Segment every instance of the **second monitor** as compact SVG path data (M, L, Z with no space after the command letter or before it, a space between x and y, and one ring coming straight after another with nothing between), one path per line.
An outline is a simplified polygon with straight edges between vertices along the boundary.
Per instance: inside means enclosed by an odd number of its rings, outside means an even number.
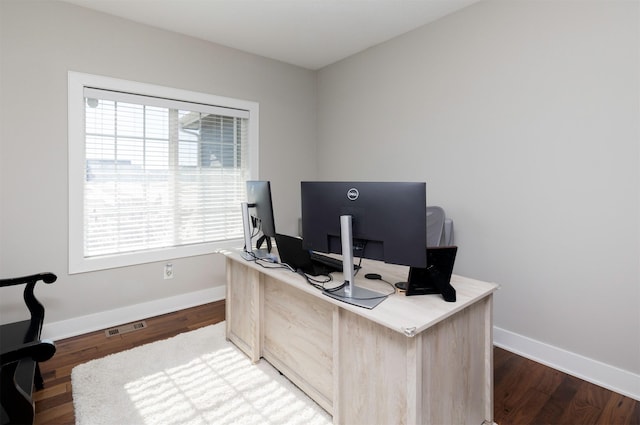
M246 181L247 201L241 205L242 209L244 230L245 248L245 252L247 259L263 258L268 256L272 248L272 239L276 234L270 185L270 181ZM256 243L256 248L254 251L252 241L253 237L260 235ZM262 242L266 242L267 247L267 251L260 250Z

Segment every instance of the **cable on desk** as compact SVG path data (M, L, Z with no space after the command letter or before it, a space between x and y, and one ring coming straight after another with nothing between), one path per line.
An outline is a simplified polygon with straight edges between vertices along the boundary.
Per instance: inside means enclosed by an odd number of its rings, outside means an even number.
M256 264L263 268L270 269L275 269L282 268L286 269L290 271L294 271L289 265L285 263L281 263L263 258L257 258L254 260Z
M250 253L253 259L249 261L253 261L262 268L272 269L283 268L300 275L306 280L308 284L321 291L334 292L341 290L347 285L347 281L345 281L336 287L328 288L324 285L333 281L331 274L326 275L327 279L322 280L316 279L306 274L300 269L295 269L286 263L280 263L257 257L252 253ZM364 298L353 298L362 300L371 299L383 298L389 295L382 295L378 297ZM354 277L360 268L362 261L362 256L359 259L358 269L354 273ZM384 281L390 285L390 282Z
M344 281L342 284L336 287L326 289L325 287L324 291L332 293L332 292L336 292L342 289L346 286L347 286L347 281Z
M387 284L391 287L392 291L389 295L396 293L396 290L395 285L388 281L384 279L380 279L381 281L386 283Z
M319 280L311 277L305 273L301 269L293 270L292 268L293 271L303 277L307 282L309 284L315 288L322 291L325 290L325 284L330 282L333 280L331 275L326 275L327 279L323 280Z
M387 284L392 288L392 292L384 296L388 296L393 294L397 292L396 291L395 285L388 281L382 278L382 276L376 273L369 273L364 275L366 279L375 280L379 280Z
M358 244L353 246L353 248L355 252L359 251L363 251L359 257L358 266L355 270L353 274L354 278L356 276L361 268L362 261L367 243L366 241L363 242ZM354 254L354 256L358 256L356 255Z

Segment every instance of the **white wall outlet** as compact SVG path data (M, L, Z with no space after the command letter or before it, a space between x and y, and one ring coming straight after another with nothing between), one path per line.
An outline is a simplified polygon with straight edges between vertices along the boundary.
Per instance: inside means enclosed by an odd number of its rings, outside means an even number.
M173 274L173 266L171 263L167 263L164 267L164 279L173 279L174 275Z

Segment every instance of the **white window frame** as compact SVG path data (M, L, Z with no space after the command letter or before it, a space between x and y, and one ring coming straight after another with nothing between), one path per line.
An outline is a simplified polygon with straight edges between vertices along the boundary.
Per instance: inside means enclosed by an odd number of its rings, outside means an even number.
M84 254L84 181L86 173L85 158L85 114L84 87L91 87L137 94L244 110L249 112L248 134L249 174L254 180L258 175L258 151L259 107L257 102L237 99L108 77L69 71L68 76L68 167L69 189L69 274L121 267L191 256L209 254L220 250L241 247L243 242L239 239L128 253L86 258Z

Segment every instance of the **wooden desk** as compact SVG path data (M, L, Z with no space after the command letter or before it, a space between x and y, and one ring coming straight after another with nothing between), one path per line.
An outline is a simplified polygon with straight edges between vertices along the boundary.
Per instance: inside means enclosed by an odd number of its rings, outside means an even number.
M457 302L447 303L438 295L411 296L393 295L371 310L336 301L308 284L301 276L281 268L268 268L243 260L237 252L225 252L227 276L226 301L226 336L255 362L262 357L279 370L333 416L334 424L476 424L493 421L492 296L498 285L453 275L451 282L457 292ZM406 280L408 268L363 259L362 268L355 280L358 285L384 293L391 292L391 287L383 282L364 279L364 273L378 273L390 283ZM334 273L334 283L341 282L342 274Z

